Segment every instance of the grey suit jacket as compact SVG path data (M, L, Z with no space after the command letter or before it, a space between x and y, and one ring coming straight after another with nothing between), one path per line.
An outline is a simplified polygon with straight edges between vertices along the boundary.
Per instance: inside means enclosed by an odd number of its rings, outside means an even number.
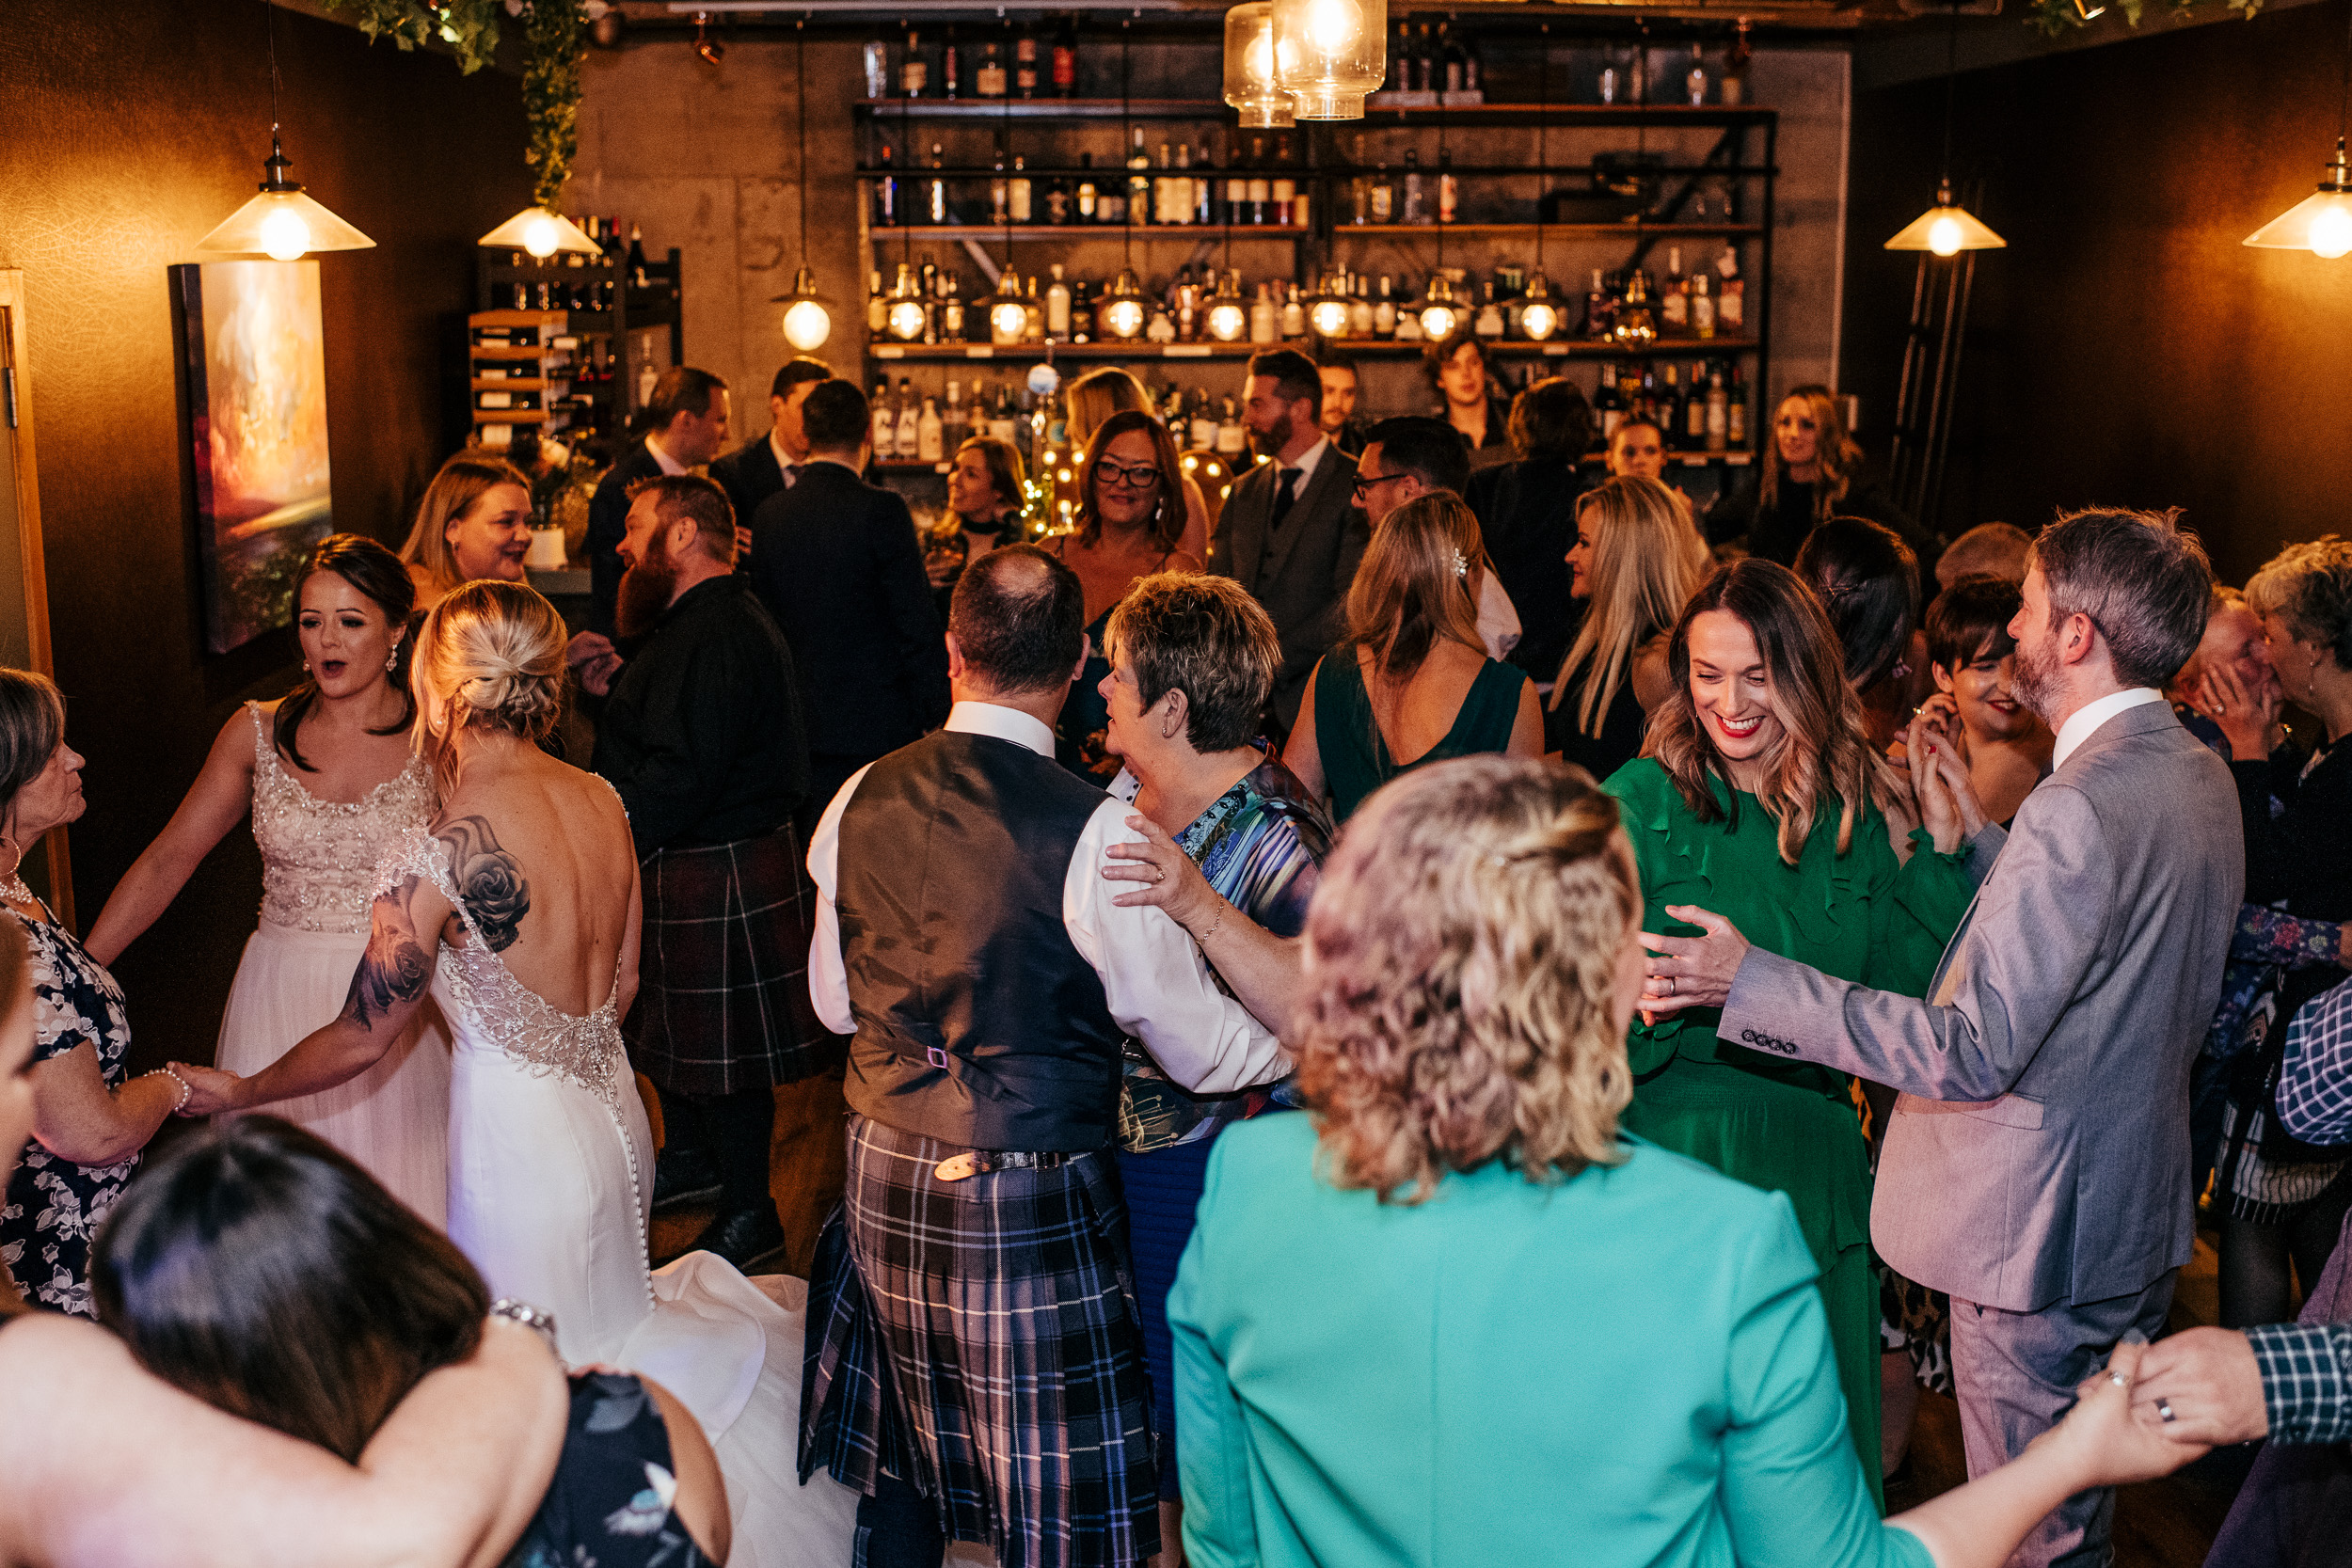
M1718 1026L1721 1037L1850 1071L1902 1090L1881 1156L1873 1200L1873 1241L1891 1268L1963 1300L2020 1312L2134 1293L2189 1259L2193 1227L2187 1116L2187 1071L2213 1017L2244 880L2244 850L2230 770L2158 701L2114 715L2028 797L2009 834L1989 827L1970 847L1979 891L1945 953L1926 1001L1864 989L1755 948L1741 964Z
M1274 707L1285 726L1295 721L1303 689L1317 660L1345 634L1345 599L1368 542L1368 531L1353 504L1354 464L1334 446L1327 450L1279 529L1270 526L1280 466L1271 462L1257 466L1234 483L1212 531L1208 571L1235 579L1258 599L1279 630L1282 656L1275 682Z

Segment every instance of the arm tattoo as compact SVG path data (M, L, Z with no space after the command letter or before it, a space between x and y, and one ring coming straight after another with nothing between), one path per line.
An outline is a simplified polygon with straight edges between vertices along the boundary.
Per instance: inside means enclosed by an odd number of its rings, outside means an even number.
M369 942L353 976L343 1014L364 1029L372 1029L396 1009L421 1001L431 982L435 963L417 939L406 903L419 885L412 876L378 895L373 904Z
M502 952L517 940L520 922L530 911L530 888L516 859L501 847L486 818L470 815L446 823L437 836L448 846L451 879L483 940L492 952Z

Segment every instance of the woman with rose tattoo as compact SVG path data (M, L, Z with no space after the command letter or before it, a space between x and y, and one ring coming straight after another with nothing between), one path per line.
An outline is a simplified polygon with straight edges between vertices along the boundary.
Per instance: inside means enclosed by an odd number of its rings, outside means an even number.
M718 1258L698 1251L652 1275L645 1256L652 1139L618 1030L637 988L641 890L628 818L611 786L538 749L559 716L565 631L553 608L525 586L485 580L461 587L433 610L419 634L414 673L418 744L436 783L438 816L389 854L378 871L369 936L340 1016L251 1079L189 1067L189 1115L249 1109L336 1085L367 1070L432 996L453 1035L447 1230L494 1292L551 1311L563 1357L645 1372L672 1389L707 1429L728 1483L738 1565L833 1560L847 1557L855 1498L833 1482L793 1483L803 1322Z
M367 945L375 866L387 849L421 830L432 815L432 782L410 739L415 713L405 671L414 586L400 560L372 538L338 533L315 547L296 581L296 626L306 671L300 685L276 702L249 703L227 723L172 819L116 886L87 942L91 955L108 965L167 911L215 847L248 817L263 862L263 895L257 927L243 952L223 1021L215 1062L230 1072L257 1073L338 1014L354 965ZM437 1010L425 1007L365 1072L330 1089L277 1103L272 1110L335 1145L433 1225L444 1222L451 1045Z

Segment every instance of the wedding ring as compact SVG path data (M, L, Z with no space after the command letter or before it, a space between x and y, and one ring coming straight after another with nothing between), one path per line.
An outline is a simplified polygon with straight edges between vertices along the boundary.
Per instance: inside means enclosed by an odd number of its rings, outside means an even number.
M1166 874L1165 870L1155 866L1155 885L1165 881Z
M2176 1418L2176 1414L2166 1398L2159 1398L2155 1402L2160 1420L2165 1423L2172 1423Z
M2217 702L2215 705L2215 711L2217 716L2226 715L2227 710L2226 703Z
M1666 993L1670 995L1674 994L1676 990L1676 977L1669 974L1665 976L1666 988Z
M2107 1373L2108 1380L2111 1384L2120 1388L2129 1388L2128 1379L2122 1373L2117 1370L2110 1370Z

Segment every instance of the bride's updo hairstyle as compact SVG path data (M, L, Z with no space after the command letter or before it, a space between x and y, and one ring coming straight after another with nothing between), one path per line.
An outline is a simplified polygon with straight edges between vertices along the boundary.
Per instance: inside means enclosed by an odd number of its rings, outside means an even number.
M562 618L548 601L526 585L483 578L456 589L433 608L418 636L411 678L418 702L418 750L433 766L437 788L445 797L454 783L456 734L467 727L487 727L537 745L554 731L561 715L567 636ZM437 727L432 715L439 707Z

